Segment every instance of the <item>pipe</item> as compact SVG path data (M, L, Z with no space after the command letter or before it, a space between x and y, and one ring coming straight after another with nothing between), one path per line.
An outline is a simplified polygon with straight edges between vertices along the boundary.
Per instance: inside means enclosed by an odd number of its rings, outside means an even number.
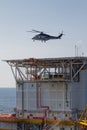
M41 108L45 109L44 116L46 119L47 115L47 111L49 110L49 106L42 106L42 102L41 101L42 97L41 93L42 89L41 91L41 85L40 87L40 108Z
M38 83L36 83L36 94L37 104L37 108L39 108L39 94Z

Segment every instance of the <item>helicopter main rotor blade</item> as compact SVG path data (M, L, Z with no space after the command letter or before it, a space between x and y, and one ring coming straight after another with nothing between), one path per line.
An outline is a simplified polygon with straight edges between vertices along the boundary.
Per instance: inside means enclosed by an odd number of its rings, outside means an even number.
M25 31L27 32L38 33L44 33L41 31L34 30L30 31Z
M41 33L43 31L32 30L32 31L37 33Z
M31 31L25 31L28 32L33 32Z
M33 31L25 31L27 32L38 33L40 33L35 31L31 30Z

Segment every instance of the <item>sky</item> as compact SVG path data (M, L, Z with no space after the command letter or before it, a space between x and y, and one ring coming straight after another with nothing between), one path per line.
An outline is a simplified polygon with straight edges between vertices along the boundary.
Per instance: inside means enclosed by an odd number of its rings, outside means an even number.
M87 56L87 26L87 0L0 0L0 87L15 87L15 81L9 65L5 62L3 60L19 59L32 58L48 58L76 56ZM45 43L38 41L32 42L32 37L36 34L28 32L25 31L30 31L33 29L38 30L51 35L57 36L63 31L65 35L63 36L61 40L50 40ZM75 47L77 47L77 51L76 53Z

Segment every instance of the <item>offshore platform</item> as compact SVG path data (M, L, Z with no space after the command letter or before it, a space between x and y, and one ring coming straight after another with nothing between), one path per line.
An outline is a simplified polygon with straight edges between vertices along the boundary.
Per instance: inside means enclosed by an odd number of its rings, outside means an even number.
M5 117L5 115L2 119L0 116L0 126L1 130L79 130L83 128L86 129L82 126L87 126L87 120L83 119L86 118L86 114L81 115L83 108L86 106L87 102L87 57L63 57L61 58L31 58L27 59L9 60L5 60L5 62L7 62L11 68L14 78L16 82L16 106L15 115L10 114L8 118Z

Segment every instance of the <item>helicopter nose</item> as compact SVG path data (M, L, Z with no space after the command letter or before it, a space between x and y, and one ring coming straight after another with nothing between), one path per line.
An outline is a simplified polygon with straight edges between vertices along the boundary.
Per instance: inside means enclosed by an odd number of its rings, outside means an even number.
M35 37L31 38L34 39L34 38Z

